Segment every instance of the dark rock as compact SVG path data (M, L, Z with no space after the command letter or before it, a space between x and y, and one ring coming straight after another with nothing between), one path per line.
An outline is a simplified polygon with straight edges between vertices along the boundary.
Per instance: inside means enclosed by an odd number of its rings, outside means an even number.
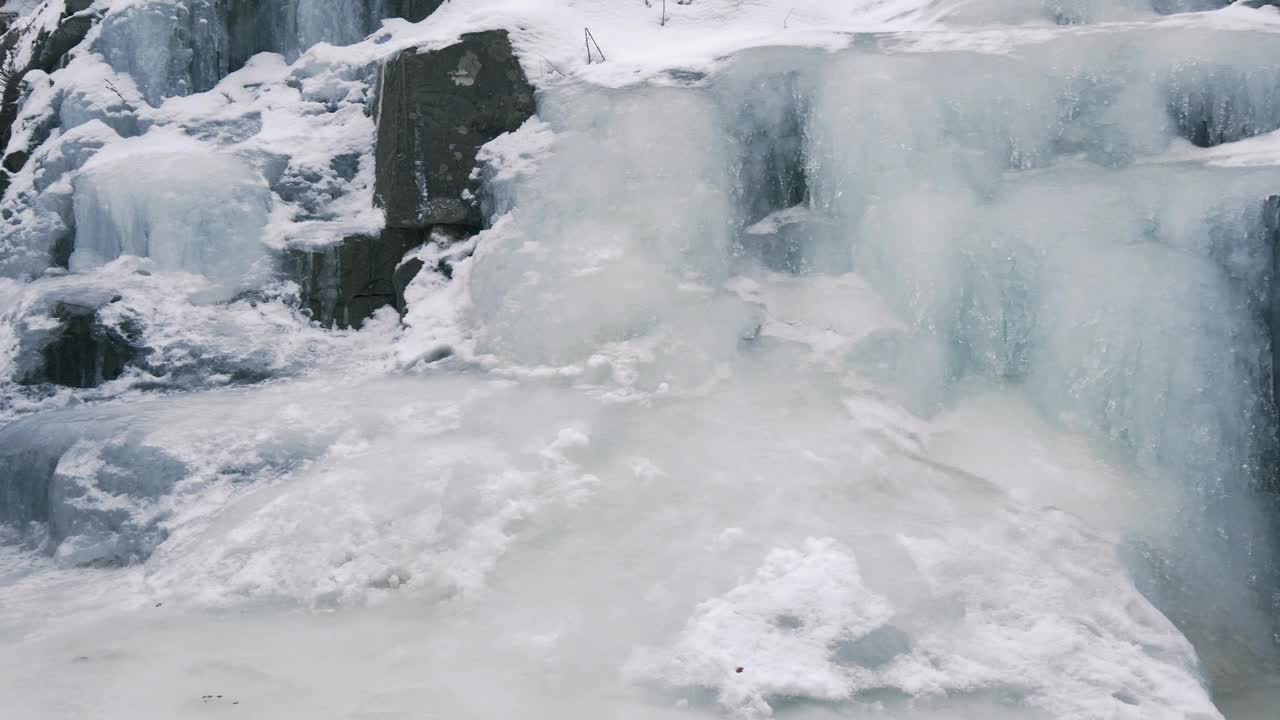
M415 257L404 261L394 271L393 280L395 291L395 308L403 315L407 310L407 304L405 298L405 292L409 285L421 272L425 265L422 259Z
M83 13L92 4L92 0L69 0L67 7L57 27L38 43L39 47L32 65L49 73L62 66L68 53L83 41L96 21L95 17Z
M386 229L378 236L359 235L350 237L336 245L320 249L293 249L286 255L286 273L299 284L303 306L317 322L327 327L357 328L380 307L397 305L397 268L407 252L425 242L426 230Z
M414 22L418 22L428 17L433 13L448 0L400 0L399 5L398 16Z
M404 291L426 264L419 258L403 261L406 253L432 239L447 246L474 234L483 224L475 200L481 187L473 175L479 147L502 134L519 128L536 110L534 95L504 30L464 35L458 44L432 53L401 52L382 69L376 154L376 196L386 211L387 227L379 236L353 236L334 246L318 250L296 249L287 252L285 272L300 285L302 304L317 322L329 327L358 328L376 310L387 305L405 313ZM400 7L409 19L420 19L442 4L437 0L410 1ZM335 171L354 173L356 159L339 158ZM451 266L429 268L449 275Z
M472 175L479 147L500 135L517 129L536 112L534 94L504 30L463 35L458 44L426 54L411 49L400 53L382 69L376 151L376 200L385 209L388 227L421 229L440 224L480 227L482 219L474 200L480 188Z
M58 25L52 32L43 33L36 38L31 61L24 67L8 66L21 32L16 28L0 37L0 57L5 64L0 91L0 154L4 153L12 136L12 126L18 115L24 78L32 70L51 72L64 65L68 53L83 41L98 18L85 12L92 4L92 0L69 0ZM27 152L11 154L3 158L4 172L0 172L0 198L4 197L10 182L10 175L22 169L27 159Z
M337 245L317 249L293 248L285 256L285 274L299 284L301 304L314 320L327 327L358 328L379 308L391 306L403 315L407 309L404 293L409 284L424 268L450 277L453 269L444 261L429 269L420 258L404 259L407 253L431 240L444 248L463 242L475 233L470 227L437 226L427 230L388 228L378 236L361 235L349 237Z
M24 167L30 155L24 151L15 151L4 158L2 165L3 169L10 173L17 173Z
M94 387L104 382L118 378L127 366L141 355L134 340L116 328L104 325L97 320L100 307L70 302L56 302L51 314L61 325L39 351L43 359L38 368L23 380L29 384L48 383L78 388Z

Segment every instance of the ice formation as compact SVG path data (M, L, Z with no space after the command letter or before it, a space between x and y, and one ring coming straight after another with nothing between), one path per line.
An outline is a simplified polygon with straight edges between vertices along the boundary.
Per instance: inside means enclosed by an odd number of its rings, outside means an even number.
M899 0L655 3L476 0L444 3L423 23L394 18L416 3L206 0L8 1L16 23L2 46L22 66L0 210L0 699L15 718L167 718L228 711L255 717L763 717L1265 719L1280 691L1275 287L1280 215L1280 11L1190 0ZM377 234L384 220L373 196L379 66L400 51L430 52L494 27L505 29L538 93L538 115L480 151L484 230L470 238L435 229L397 266L422 268L404 290L405 314L382 308L357 333L312 323L281 258ZM51 338L72 336L65 308L134 345L129 370L90 389L31 384ZM31 64L67 17L93 17L93 28L56 64ZM584 25L600 47L582 48Z
M85 165L76 178L73 198L76 228L75 249L69 260L73 272L95 267L125 255L150 258L159 271L183 271L205 276L228 296L248 286L256 269L261 276L266 254L262 238L271 210L271 196L265 179L251 167L233 157L199 148L196 143L182 143L168 152L147 144L140 148L123 142Z

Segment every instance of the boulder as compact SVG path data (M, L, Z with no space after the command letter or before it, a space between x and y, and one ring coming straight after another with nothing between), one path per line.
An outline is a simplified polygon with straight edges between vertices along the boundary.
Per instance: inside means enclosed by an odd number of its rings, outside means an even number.
M426 231L407 229L387 229L379 235L359 235L348 237L338 244L318 249L291 249L286 256L287 274L299 284L302 304L314 320L327 327L359 328L374 311L385 306L402 306L402 289L397 286L396 270L405 254L425 241Z
M468 240L475 233L471 228L459 226L436 226L428 230L390 228L375 236L359 235L348 237L338 244L317 249L295 248L288 251L286 258L286 274L298 283L302 305L315 321L326 327L358 329L380 307L392 306L403 315L406 311L405 290L425 265L421 259L405 256L429 240L445 247ZM429 269L450 276L452 269L447 263Z
M439 224L481 227L481 216L475 200L480 188L473 174L479 147L500 135L517 129L536 112L534 94L504 30L465 34L456 45L431 52L402 51L382 68L377 125L375 197L385 210L387 227L425 229Z
M54 301L50 314L55 322L52 330L41 334L34 342L25 343L24 354L31 357L24 364L29 368L21 380L26 384L48 383L77 388L89 388L120 377L129 364L140 358L141 352L132 333L99 321L99 312L105 305L119 300L118 295L100 303L79 299Z
M376 170L376 199L386 212L386 228L380 235L354 235L331 247L290 249L285 259L285 273L299 284L302 305L316 321L328 327L359 328L376 309L390 305L405 312L404 290L424 265L420 259L403 260L408 252L431 239L444 246L469 238L483 227L477 200L481 184L474 172L480 147L502 134L517 129L536 112L534 94L504 30L464 35L456 45L428 53L411 50L400 53L383 68L377 117ZM440 5L439 1L410 2L404 6L428 13Z

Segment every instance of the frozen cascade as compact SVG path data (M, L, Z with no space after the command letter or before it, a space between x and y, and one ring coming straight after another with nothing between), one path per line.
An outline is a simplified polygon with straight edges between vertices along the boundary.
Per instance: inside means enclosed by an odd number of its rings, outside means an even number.
M804 23L843 22L826 1L676 3L666 28L640 3L448 3L437 21L392 24L367 43L373 5L317 0L110 1L91 53L32 83L62 119L12 186L75 229L69 267L0 283L0 682L5 713L24 718L322 717L759 718L1266 720L1280 683L1277 635L1275 320L1280 150L1280 13L1239 7L1197 16L1152 14L1206 9L1198 0L851 2L893 32L821 33ZM404 291L408 311L380 310L358 331L324 331L299 312L298 288L273 270L290 233L323 233L371 207L370 66L393 48L441 47L464 31L506 26L528 69L543 67L537 117L481 152L487 229L464 242L443 230L405 258L423 268ZM45 338L63 331L49 312L77 304L136 346L138 364L98 389L20 385ZM781 42L712 47L713 62L637 63L666 42L686 48L764 9L762 26L801 25ZM611 61L574 64L585 23L600 34ZM560 55L560 26L575 28Z
M152 259L157 269L201 274L216 285L215 296L227 297L250 286L267 271L265 249L261 240L271 209L271 194L261 175L236 158L199 149L198 144L187 141L168 153L147 146L139 153L126 142L88 163L75 182L76 248L69 261L73 272L95 267L125 255Z
M165 98L210 90L221 77L243 66L252 56L264 52L280 53L291 61L319 42L342 45L358 42L376 28L379 19L395 13L393 0L149 0L143 3L125 4L107 15L96 47L115 69L130 74L153 106Z

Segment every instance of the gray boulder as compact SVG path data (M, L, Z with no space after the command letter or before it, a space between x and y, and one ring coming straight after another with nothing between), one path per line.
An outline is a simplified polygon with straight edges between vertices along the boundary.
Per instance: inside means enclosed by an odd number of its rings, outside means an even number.
M479 147L500 135L517 129L536 112L534 90L527 79L504 30L463 35L459 43L434 52L402 51L383 68L377 126L375 195L378 203L385 209L388 228L425 228L440 224L480 227L482 220L475 200L480 185L472 176Z

